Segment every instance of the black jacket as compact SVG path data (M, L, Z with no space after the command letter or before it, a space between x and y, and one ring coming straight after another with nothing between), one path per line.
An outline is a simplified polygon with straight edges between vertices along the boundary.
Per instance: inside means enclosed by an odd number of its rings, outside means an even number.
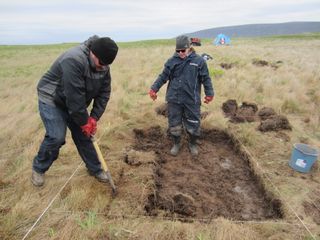
M98 120L104 112L110 97L111 89L111 79L109 66L102 71L96 71L94 64L90 58L89 51L90 43L98 36L94 36L84 43L71 49L64 53L56 60L48 71L40 80L37 88L38 90L39 100L49 104L53 104L68 111L74 122L81 126L87 123L88 115L87 108L93 100L93 103L90 115L91 116Z
M165 64L162 72L151 87L151 89L157 92L169 79L169 83L167 88L166 97L167 102L181 103L192 104L201 104L201 85L204 85L205 96L214 96L214 92L211 80L205 60L194 52L192 52L185 59L181 59L176 52Z

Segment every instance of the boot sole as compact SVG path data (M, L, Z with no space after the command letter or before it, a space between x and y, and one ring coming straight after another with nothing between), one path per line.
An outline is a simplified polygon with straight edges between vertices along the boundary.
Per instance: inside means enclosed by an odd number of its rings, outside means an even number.
M95 177L98 181L104 183L108 183L109 181L109 179L101 179L97 177Z
M37 187L42 187L44 185L44 181L43 183L38 183L32 179L31 180L32 184Z
M189 146L189 150L191 154L193 157L197 157L199 154L199 152L197 148L195 151L192 151L192 148L194 148Z
M178 154L179 153L175 154L170 152L170 155L173 156L177 156Z

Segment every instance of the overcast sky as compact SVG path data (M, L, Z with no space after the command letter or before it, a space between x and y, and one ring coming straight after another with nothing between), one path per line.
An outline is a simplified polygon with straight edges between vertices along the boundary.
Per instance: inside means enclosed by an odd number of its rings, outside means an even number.
M296 21L320 21L320 0L220 0L162 0L156 1L150 0L50 0L0 0L0 44L36 44L70 42L81 42L94 34L111 37L116 41L133 41L138 40L172 38L180 34L216 27L261 23L278 23Z

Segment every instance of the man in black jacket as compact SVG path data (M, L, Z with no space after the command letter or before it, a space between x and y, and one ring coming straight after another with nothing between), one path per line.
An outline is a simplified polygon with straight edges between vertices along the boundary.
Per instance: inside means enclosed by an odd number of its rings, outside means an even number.
M111 87L111 78L109 65L114 61L118 51L118 47L114 41L107 37L103 37L93 36L83 43L63 53L53 64L40 80L37 87L39 102L39 109L40 115L46 130L46 134L38 152L33 161L31 182L36 186L42 186L44 183L44 174L58 157L61 146L65 144L65 140L67 127L70 129L74 143L90 174L96 177L99 181L106 182L108 181L106 174L102 169L92 142L91 138L95 133L97 129L97 122L104 112L110 97ZM89 115L87 108L93 100L92 108Z
M214 91L206 62L202 57L195 53L194 49L190 45L190 39L186 36L183 35L176 38L176 49L174 55L166 61L162 72L154 82L149 92L150 97L154 100L157 98L157 93L164 84L169 80L169 83L167 87L166 100L168 103L168 115L169 131L174 140L174 144L170 151L171 155L176 156L180 149L180 142L183 128L185 128L190 137L189 148L192 156L198 156L198 151L196 141L200 134L200 117L201 95L201 86L203 86L205 94L204 102L208 103L212 101L214 97Z

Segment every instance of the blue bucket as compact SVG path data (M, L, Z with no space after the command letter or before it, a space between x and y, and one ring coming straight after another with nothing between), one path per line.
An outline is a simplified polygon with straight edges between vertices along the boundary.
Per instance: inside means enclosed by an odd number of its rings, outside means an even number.
M300 143L296 143L292 152L291 159L289 163L290 167L297 171L305 173L309 172L312 166L315 162L317 159L318 154L318 150L306 144Z

